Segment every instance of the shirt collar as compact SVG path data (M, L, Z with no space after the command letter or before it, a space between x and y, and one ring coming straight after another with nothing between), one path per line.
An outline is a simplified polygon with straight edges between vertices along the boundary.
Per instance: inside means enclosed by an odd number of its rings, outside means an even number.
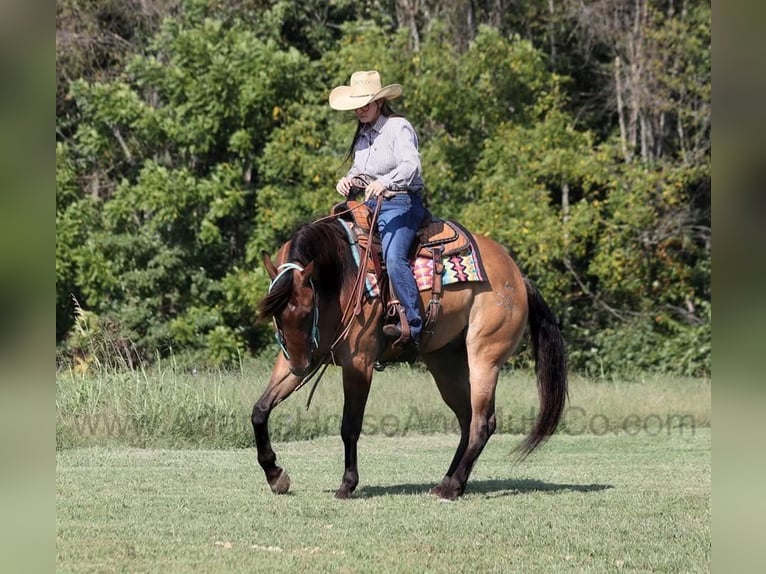
M366 133L370 131L374 131L380 133L383 127L388 119L385 115L381 114L380 115L377 120L372 124L366 124L364 127L364 132Z

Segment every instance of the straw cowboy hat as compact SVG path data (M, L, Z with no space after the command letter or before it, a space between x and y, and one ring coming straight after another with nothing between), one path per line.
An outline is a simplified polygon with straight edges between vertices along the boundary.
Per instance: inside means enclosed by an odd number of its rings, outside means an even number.
M391 84L381 88L380 73L374 70L354 72L351 76L349 86L337 86L330 92L329 101L331 108L338 110L353 110L363 107L369 103L383 98L390 100L399 97L402 92L402 86L398 84Z

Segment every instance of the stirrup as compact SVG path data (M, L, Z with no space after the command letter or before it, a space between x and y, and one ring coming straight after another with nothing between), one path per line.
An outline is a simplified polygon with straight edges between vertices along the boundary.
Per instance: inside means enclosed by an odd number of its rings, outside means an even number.
M402 330L401 325L394 323L390 323L383 326L383 332L387 337L396 338L401 338L403 333Z

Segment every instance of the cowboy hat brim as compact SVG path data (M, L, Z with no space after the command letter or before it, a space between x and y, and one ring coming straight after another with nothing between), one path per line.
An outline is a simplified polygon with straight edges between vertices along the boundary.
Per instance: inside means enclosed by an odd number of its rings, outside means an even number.
M379 99L383 99L390 100L399 97L402 93L402 86L398 84L392 84L386 86L377 92L371 95L352 95L352 88L349 86L338 86L331 91L329 98L329 103L332 108L336 110L354 110L363 107L368 104Z

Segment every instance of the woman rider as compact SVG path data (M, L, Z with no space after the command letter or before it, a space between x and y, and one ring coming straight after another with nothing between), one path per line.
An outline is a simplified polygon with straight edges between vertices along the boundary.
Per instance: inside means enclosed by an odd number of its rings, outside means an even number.
M338 86L331 91L329 98L330 107L337 110L354 110L359 121L346 159L354 159L348 173L337 182L336 189L342 196L348 196L355 176L367 176L369 181L365 189L365 201L374 210L379 194L384 196L377 220L382 246L383 256L394 293L402 305L408 323L410 340L417 346L422 328L422 320L419 308L419 294L409 262L409 252L418 229L426 214L422 201L423 184L417 134L409 121L393 111L387 102L400 96L403 88L397 83L383 87L379 73L373 70L353 72L348 86ZM388 324L382 329L388 337L402 338L402 324Z

